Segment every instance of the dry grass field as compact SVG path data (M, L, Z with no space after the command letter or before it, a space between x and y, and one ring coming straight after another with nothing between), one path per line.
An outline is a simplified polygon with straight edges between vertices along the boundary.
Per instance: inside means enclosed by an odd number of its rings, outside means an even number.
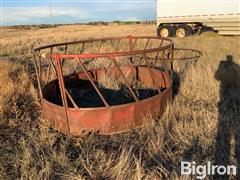
M240 36L220 36L214 33L206 33L199 36L188 37L183 39L174 39L175 47L182 48L191 48L199 50L204 54L196 63L175 62L175 70L180 79L180 87L175 99L161 119L157 119L143 128L129 133L111 136L102 136L95 134L83 135L77 138L68 137L49 128L41 113L40 107L37 101L37 91L35 87L35 75L30 71L32 64L31 49L40 45L92 38L124 35L156 35L155 25L114 25L102 26L80 25L70 25L53 28L36 29L13 29L1 27L0 58L0 179L124 179L191 179L195 177L180 176L180 161L195 161L199 164L206 165L207 161L221 165L232 164L240 166ZM237 179L237 176L230 176L231 179ZM207 179L215 178L208 175Z

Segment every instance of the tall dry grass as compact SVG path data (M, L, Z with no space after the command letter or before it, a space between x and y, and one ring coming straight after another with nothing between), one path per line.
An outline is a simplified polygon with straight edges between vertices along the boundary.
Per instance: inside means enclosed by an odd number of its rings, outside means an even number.
M111 136L102 136L95 134L84 134L78 138L68 137L48 128L47 124L41 115L36 98L36 92L34 78L31 69L30 49L36 46L50 43L113 35L155 35L155 25L136 25L114 26L69 26L46 29L22 30L2 29L1 46L1 55L5 57L0 60L0 158L0 178L5 179L102 179L189 179L193 177L185 177L180 175L180 164L181 160L190 161L195 161L199 164L205 165L207 161L225 163L225 159L229 159L228 163L239 165L239 157L240 151L237 147L239 140L236 135L239 130L240 105L238 105L239 91L229 88L231 98L234 99L225 112L220 109L219 104L222 100L221 87L222 83L214 78L221 60L226 60L226 55L231 55L235 63L240 65L240 37L226 37L209 33L199 36L182 39L174 39L176 47L197 49L203 52L203 56L195 63L175 62L175 70L180 79L180 87L172 105L170 105L161 119L157 119L143 128L129 133ZM221 144L228 135L221 131L223 126L230 131L229 143ZM217 150L226 147L231 153L222 151L219 157L225 157L216 159ZM229 76L226 72L223 76ZM209 179L214 178L209 175Z

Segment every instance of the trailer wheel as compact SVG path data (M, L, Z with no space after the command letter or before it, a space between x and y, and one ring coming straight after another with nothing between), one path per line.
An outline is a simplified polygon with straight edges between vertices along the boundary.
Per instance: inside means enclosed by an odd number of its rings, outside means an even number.
M161 37L172 37L174 33L174 29L173 26L169 25L162 25L158 28L157 33L157 35Z
M176 28L176 29L175 33L176 37L181 38L192 35L193 34L193 30L192 29L189 25L181 24L182 25L178 25Z

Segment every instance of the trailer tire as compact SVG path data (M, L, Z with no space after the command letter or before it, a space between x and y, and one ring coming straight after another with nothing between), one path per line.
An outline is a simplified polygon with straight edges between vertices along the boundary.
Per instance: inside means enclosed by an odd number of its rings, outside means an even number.
M162 25L158 27L157 31L157 35L161 37L172 37L174 34L174 27L170 25Z
M180 26L179 24L176 28L176 29L175 33L176 37L181 38L188 36L193 35L193 31L191 27L190 26L185 24L181 24Z

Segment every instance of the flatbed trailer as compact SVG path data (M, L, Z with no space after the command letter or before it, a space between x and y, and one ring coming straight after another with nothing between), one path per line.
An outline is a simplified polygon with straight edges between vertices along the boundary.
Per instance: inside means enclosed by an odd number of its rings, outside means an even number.
M157 0L157 35L164 37L172 37L174 36L179 37L183 37L191 35L202 32L207 30L211 30L215 31L220 34L225 35L240 35L240 0L231 0L227 1L221 0L216 1L212 0L185 0L181 1L171 0Z

